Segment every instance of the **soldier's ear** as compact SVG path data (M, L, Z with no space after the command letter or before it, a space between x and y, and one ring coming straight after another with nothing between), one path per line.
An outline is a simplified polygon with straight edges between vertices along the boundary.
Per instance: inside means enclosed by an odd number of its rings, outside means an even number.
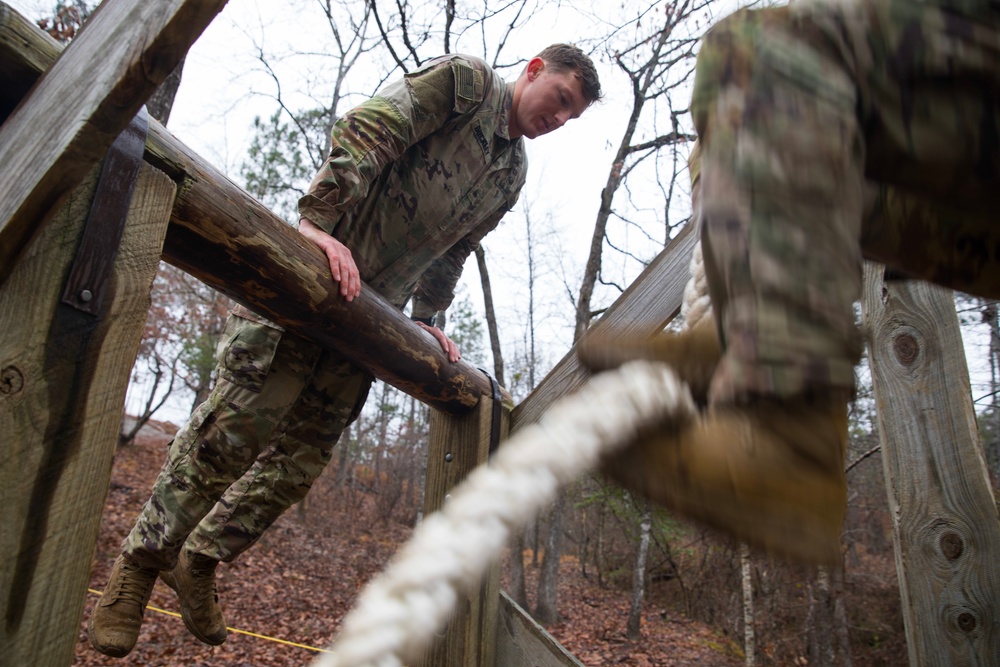
M531 81L535 80L541 73L545 66L545 61L541 58L536 56L530 60L527 66L527 70L528 80Z

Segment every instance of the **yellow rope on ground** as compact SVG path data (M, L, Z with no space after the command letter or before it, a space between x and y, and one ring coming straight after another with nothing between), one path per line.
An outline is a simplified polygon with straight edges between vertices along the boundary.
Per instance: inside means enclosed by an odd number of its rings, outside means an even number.
M227 627L228 631L270 641L294 647L321 653L328 653L328 650L324 649L264 635L231 627ZM147 605L147 609L170 616L181 618L181 614L156 607L152 605ZM88 592L101 596L102 592L88 588Z

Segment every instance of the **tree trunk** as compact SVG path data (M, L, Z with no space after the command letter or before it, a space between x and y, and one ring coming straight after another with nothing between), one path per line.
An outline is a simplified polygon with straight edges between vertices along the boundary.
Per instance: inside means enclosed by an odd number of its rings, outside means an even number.
M560 489L552 509L545 534L545 549L539 578L536 609L534 615L537 621L543 625L551 625L558 622L558 581L559 565L561 554L561 544L563 517L566 501L566 494L564 489Z
M480 275L484 299L484 307L494 364L494 376L500 385L505 386L504 367L504 361L501 349L496 316L489 274L485 256L485 252L481 244L476 250L475 254ZM521 605L521 600L514 599Z
M526 548L525 532L524 529L516 531L511 544L510 569L510 583L512 599L520 606L526 609L528 606L527 599L524 560L524 552Z
M836 638L836 643L840 667L852 667L853 662L850 647L848 622L843 592L844 574L842 568L837 568L833 575L833 610L834 630Z
M754 610L751 561L749 548L745 543L740 543L740 550L744 627L744 643L745 663L746 667L754 667L756 663L755 653Z
M642 516L640 523L640 534L637 547L633 578L633 586L630 610L627 622L627 638L634 641L639 639L641 628L641 619L645 592L646 566L649 547L652 518L650 501L645 501L643 505Z

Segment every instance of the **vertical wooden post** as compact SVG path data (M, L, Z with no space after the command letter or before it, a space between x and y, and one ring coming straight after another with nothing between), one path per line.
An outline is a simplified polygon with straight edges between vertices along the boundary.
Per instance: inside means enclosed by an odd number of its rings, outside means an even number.
M866 265L863 309L865 326L870 333L869 347L884 466L894 531L895 549L910 665L1000 665L1000 516L990 486L978 433L964 351L951 291L916 281L885 283L881 265Z
M484 395L475 408L465 415L454 417L438 411L432 411L424 503L424 515L430 514L448 501L448 492L480 464L487 461L493 420L493 399ZM460 599L444 637L435 644L422 663L427 667L493 667L496 657L496 635L500 593L498 564L494 564L477 588L467 592L465 599ZM505 438L509 429L509 407L504 403L501 413L500 437Z
M69 666L74 652L122 414L125 393L150 303L150 286L155 275L176 188L165 174L142 164L110 283L99 313L95 316L61 303L62 290L75 255L100 170L100 164L71 195L60 211L36 234L0 288L0 486L0 613L0 663L12 665Z

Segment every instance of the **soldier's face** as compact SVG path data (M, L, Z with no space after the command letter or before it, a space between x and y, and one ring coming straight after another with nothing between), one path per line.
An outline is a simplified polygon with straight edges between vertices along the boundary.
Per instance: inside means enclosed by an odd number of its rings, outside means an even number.
M579 117L586 109L588 105L583 95L580 81L574 71L556 72L540 58L534 58L528 64L520 94L515 96L511 114L511 137L522 136L531 139L549 133L559 128L571 119Z

